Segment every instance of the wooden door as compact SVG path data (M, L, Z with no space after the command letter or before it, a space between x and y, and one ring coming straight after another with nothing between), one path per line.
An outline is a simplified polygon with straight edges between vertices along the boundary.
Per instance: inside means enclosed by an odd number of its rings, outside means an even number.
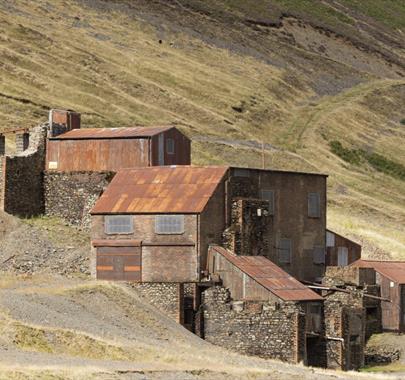
M141 282L141 247L132 246L126 247L119 247L101 246L97 248L97 279L116 281L126 281Z

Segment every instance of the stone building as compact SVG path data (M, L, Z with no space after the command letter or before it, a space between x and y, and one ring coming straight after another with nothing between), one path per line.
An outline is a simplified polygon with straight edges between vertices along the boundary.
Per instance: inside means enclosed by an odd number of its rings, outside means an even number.
M178 166L123 170L118 173L96 204L92 211L94 223L92 240L105 239L106 221L113 216L130 220L128 227L133 233L110 235L109 239L120 239L124 236L140 241L149 241L151 231L157 231L159 221L181 227L179 231L171 233L179 239L186 237L198 246L198 254L193 269L194 280L199 281L206 268L208 243L222 244L236 254L249 255L263 255L299 280L315 281L322 277L325 269L326 195L326 176L314 174L226 167L208 167ZM157 234L159 240L172 245L175 238L169 233ZM199 238L195 242L187 229L183 232L183 226L194 225L192 233ZM141 230L136 228L136 219L145 221L142 225L148 225ZM202 212L200 219L196 216L196 211Z
M197 316L199 323L199 335L211 342L243 353L256 355L266 358L275 358L294 363L303 362L308 365L326 366L324 351L324 335L322 319L322 309L323 297L311 290L263 256L239 256L219 246L210 246L207 272L221 284L203 292L201 306Z

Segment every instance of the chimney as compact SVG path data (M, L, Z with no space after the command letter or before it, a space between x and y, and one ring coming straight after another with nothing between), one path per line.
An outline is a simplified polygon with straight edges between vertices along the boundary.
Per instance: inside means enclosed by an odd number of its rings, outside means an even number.
M69 131L73 129L79 129L81 126L81 114L70 110L51 109L49 112L49 120L50 130L49 137L55 137L59 135Z

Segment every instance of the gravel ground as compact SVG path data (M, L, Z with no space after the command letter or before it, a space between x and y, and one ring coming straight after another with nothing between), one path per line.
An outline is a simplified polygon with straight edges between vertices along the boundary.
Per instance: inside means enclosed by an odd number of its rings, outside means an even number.
M11 378L36 378L45 377L45 371L66 378L84 378L161 379L324 379L370 378L370 375L343 373L313 369L231 353L201 340L142 300L136 291L124 285L84 280L70 279L60 276L36 275L30 278L17 278L10 276L0 284L0 377L5 374ZM118 351L121 360L115 360Z

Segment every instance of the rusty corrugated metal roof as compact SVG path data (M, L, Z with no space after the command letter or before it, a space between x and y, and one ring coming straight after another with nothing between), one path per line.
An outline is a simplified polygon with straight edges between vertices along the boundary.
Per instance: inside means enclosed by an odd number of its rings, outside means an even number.
M74 129L70 131L50 139L54 140L65 140L88 139L105 139L128 138L135 138L150 137L173 128L173 126L156 126L154 127L141 127L119 128L92 128Z
M285 301L319 301L324 299L315 292L307 287L264 256L239 256L234 254L222 247L216 246L210 247L215 250L239 269L279 298Z
M405 261L389 261L367 260L360 259L350 264L353 266L363 268L373 268L377 272L391 280L399 284L405 284Z
M164 166L160 167L154 167L127 169L119 171L91 211L92 214L121 214L196 213L202 212L209 199L212 195L228 169L228 167L211 166L207 167L179 166Z

